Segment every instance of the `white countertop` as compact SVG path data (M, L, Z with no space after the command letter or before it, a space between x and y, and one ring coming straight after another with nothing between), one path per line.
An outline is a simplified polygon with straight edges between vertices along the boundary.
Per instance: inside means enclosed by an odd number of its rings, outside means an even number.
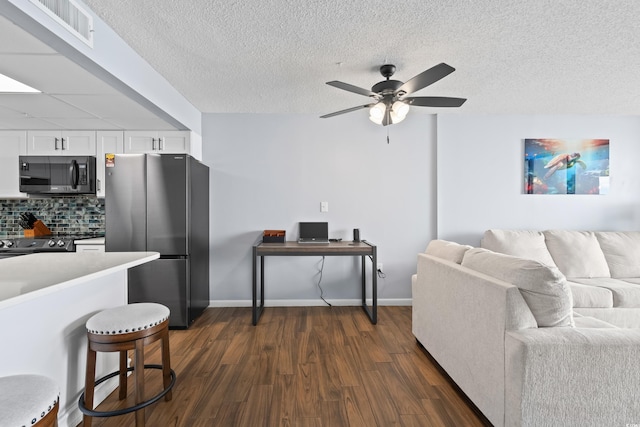
M74 244L77 245L87 245L91 244L96 245L104 245L105 243L105 237L95 237L97 238L92 238L84 239L74 240Z
M104 252L78 253L69 252L65 253L39 253L8 258L0 260L0 308L6 307L62 289L80 284L88 280L133 267L159 258L159 252Z

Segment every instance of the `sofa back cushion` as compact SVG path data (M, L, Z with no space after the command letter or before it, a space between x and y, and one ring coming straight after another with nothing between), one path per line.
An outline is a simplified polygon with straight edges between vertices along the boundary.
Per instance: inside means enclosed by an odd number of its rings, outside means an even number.
M543 232L544 234L547 247L556 265L565 276L569 278L588 278L611 277L608 265L602 250L594 232L586 231L549 230Z
M466 252L461 265L517 286L533 315L539 327L574 326L572 311L572 295L566 280L557 267L546 265L534 260L521 258L493 252L482 248L473 248Z
M517 230L500 230L490 229L485 232L481 241L481 246L492 251L523 258L535 260L547 265L556 266L546 246L544 234L539 231Z
M472 248L470 245L463 245L453 242L442 240L432 240L427 247L425 253L432 256L459 264L461 264L464 255L466 251Z
M604 255L610 271L611 277L616 278L636 278L640 277L640 232L596 232L595 234Z

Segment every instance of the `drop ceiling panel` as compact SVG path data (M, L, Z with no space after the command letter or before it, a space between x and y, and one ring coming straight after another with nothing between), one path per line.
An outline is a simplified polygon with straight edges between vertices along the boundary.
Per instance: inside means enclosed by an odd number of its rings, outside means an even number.
M0 16L0 73L8 76L40 90L42 94L0 94L0 129L152 129L176 129L151 112L64 56L57 53L46 44L14 24L3 16Z
M73 118L94 118L91 114L67 104L46 94L0 94L0 104L6 108L34 117L45 118L49 117L54 118L62 118L66 117Z
M0 129L7 130L38 130L63 129L52 123L38 118L7 118L3 116L0 116Z
M90 111L93 115L103 118L121 117L138 118L156 118L153 114L138 104L131 100L122 96L114 95L55 95L56 98L85 111Z
M116 118L109 118L108 121L114 123L118 125L123 129L132 130L175 130L175 128L163 120L158 118L137 118L120 117Z
M123 128L106 120L95 118L51 118L46 120L56 125L56 128L80 130L121 130Z
M65 57L57 54L40 55L2 54L0 58L0 72L31 86L43 92L50 93L81 94L85 93L100 94L114 94L114 89L105 83Z

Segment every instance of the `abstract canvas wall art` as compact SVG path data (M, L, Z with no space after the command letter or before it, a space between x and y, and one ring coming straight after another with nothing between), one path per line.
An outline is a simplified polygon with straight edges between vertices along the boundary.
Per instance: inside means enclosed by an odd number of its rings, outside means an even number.
M524 139L524 194L607 194L609 189L609 139Z

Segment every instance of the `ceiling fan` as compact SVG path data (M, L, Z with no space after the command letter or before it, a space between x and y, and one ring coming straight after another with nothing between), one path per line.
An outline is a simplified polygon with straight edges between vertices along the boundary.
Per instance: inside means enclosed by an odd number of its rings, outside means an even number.
M366 108L370 108L370 120L377 124L385 126L401 122L406 117L410 105L428 107L459 107L467 100L463 98L441 97L412 97L407 95L420 90L438 81L453 72L456 69L444 63L441 63L431 68L426 70L404 83L390 78L396 72L396 67L390 63L380 66L380 73L387 79L377 83L369 90L338 81L330 81L325 84L344 90L373 98L373 102L324 115L320 118L326 118Z

